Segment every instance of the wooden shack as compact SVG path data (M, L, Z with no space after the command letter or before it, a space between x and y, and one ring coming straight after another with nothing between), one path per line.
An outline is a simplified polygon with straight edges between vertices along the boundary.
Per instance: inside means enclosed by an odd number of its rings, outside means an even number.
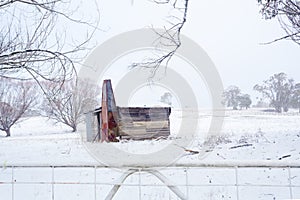
M86 138L87 141L99 141L116 142L120 139L129 139L138 140L153 139L163 137L168 137L170 134L170 122L169 117L171 113L171 107L120 107L116 106L110 80L104 80L102 91L102 107L86 114L87 137Z

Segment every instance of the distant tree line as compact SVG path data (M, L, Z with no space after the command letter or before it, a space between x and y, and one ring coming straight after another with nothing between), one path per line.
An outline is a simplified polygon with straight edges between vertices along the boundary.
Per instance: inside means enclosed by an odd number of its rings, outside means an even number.
M274 108L276 112L280 113L283 112L287 112L291 108L296 108L300 110L300 83L296 83L292 78L288 78L287 74L280 72L282 73L275 74L271 76L266 80L264 80L261 84L257 84L252 88L262 94L262 97L258 103L259 104L263 105L263 99L269 100L269 106ZM249 108L252 102L249 94L242 94L240 89L236 86L229 86L223 93L223 104L228 107L232 107L234 110L246 108L247 109Z

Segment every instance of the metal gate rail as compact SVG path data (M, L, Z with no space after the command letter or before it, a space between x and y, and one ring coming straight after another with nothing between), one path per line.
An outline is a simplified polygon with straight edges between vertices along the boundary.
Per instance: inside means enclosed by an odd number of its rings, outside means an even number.
M114 199L120 188L124 186L136 187L138 192L137 199L143 199L142 187L165 187L178 199L192 199L193 196L190 190L191 187L211 188L214 187L228 187L233 188L235 192L231 194L234 199L243 199L243 190L248 188L254 187L279 189L288 188L288 193L284 198L291 199L300 198L300 166L282 166L278 165L272 166L238 166L221 165L210 166L204 165L196 165L190 166L186 165L167 167L163 168L157 167L142 168L136 167L129 168L129 167L112 168L108 167L87 165L69 166L65 165L55 166L0 166L0 190L2 197L6 195L10 199L15 200L18 193L14 187L19 186L45 185L50 188L46 193L52 197L48 199L56 200L56 186L61 185L86 185L93 186L93 199ZM100 179L105 171L108 177L117 169L114 181L104 181ZM99 195L97 191L98 186L110 186L109 192L104 194ZM180 181L176 183L166 172L167 171L177 175L181 175ZM225 178L229 176L229 180L220 182L216 179L223 174ZM156 178L156 183L148 182L145 180L151 176ZM125 182L133 176L138 177L136 182ZM258 176L259 181L247 176L247 173L253 173L253 176ZM1 189L4 186L12 188L5 193ZM203 178L198 181L194 179L198 176ZM270 181L263 178L269 176ZM209 180L206 183L203 179ZM66 174L70 174L69 178Z

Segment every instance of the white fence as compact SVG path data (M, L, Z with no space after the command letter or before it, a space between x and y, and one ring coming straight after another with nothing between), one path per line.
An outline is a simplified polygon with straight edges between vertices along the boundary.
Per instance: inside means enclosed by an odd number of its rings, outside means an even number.
M261 199L265 200L284 199L300 199L300 167L295 166L291 167L265 166L261 167L229 166L182 166L162 168L122 168L117 169L95 166L2 166L0 169L0 200L89 200L112 199L128 199L133 200L149 199L153 200L158 199L217 199L246 200Z

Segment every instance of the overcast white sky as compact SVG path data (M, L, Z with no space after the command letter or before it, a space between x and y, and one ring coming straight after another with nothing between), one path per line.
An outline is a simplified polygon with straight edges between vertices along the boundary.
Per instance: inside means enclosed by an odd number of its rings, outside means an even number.
M276 20L268 21L263 20L259 14L259 10L256 0L230 0L226 1L216 0L190 0L187 21L182 31L182 33L197 42L208 54L215 64L223 81L224 87L231 85L236 85L240 87L244 93L249 93L254 101L258 94L252 90L254 85L261 82L275 73L286 72L289 76L299 82L300 78L299 68L300 46L290 41L282 41L269 45L261 45L261 43L270 41L284 35L284 31L280 27ZM101 19L100 27L106 31L97 34L97 40L99 44L120 33L132 30L151 26L160 27L168 23L166 21L170 11L170 6L162 6L155 4L148 0L99 0Z

